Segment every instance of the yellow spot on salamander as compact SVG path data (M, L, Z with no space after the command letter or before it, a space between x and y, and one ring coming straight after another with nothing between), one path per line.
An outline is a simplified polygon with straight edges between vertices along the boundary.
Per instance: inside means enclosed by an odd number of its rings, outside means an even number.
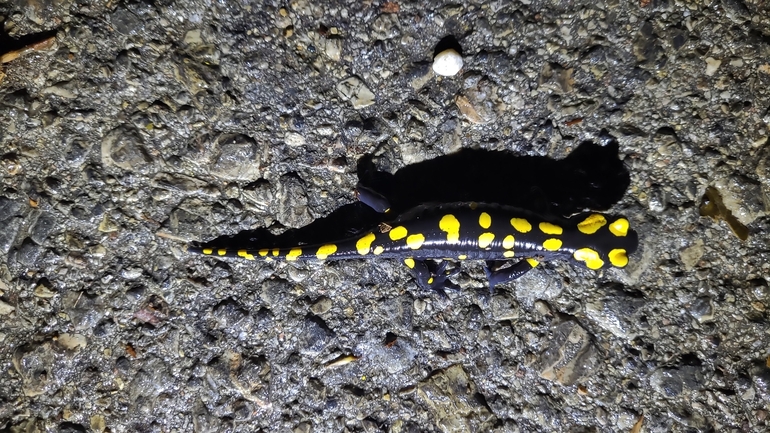
M238 256L239 256L249 260L255 260L255 257L246 250L240 250L237 252Z
M467 259L467 255L462 254L458 256L459 261L460 260L464 260Z
M532 226L526 219L520 218L512 218L510 221L511 225L518 231L521 233L527 233L532 230Z
M280 251L279 249L273 249L272 251L272 255L275 257L277 257L279 255Z
M515 245L515 240L514 236L511 235L507 235L503 240L502 244L504 249L512 249Z
M544 233L547 234L556 235L560 235L563 233L563 229L560 227L554 224L547 222L541 222L539 225L540 230Z
M562 244L562 241L558 239L554 238L549 238L543 242L543 245L544 249L551 251L556 251L561 248Z
M495 237L494 233L486 232L480 235L478 240L480 249L481 248L487 248L493 241Z
M434 278L433 277L429 277L427 281L428 284L432 284L434 282Z
M452 214L448 214L443 216L439 223L439 228L443 231L447 233L447 241L450 243L459 243L459 236L460 224L456 217Z
M413 258L405 258L404 261L405 265L411 269L413 269L415 266L415 262Z
M623 218L619 218L610 225L609 228L610 232L619 237L623 237L627 235L629 227L629 223L627 219Z
M302 252L301 248L293 248L287 253L285 257L287 261L292 261L297 260L297 259L302 253Z
M209 248L206 248L202 250L203 254L209 255L213 253L213 249Z
M262 257L268 256L267 255L269 251L268 249L260 249L258 252L258 254Z
M608 256L610 261L613 266L620 267L624 267L628 264L628 260L627 253L625 249L614 249L609 252Z
M412 249L419 249L423 244L425 240L425 238L423 234L414 234L407 237L406 242L407 246Z
M526 260L530 265L532 268L536 267L539 263L539 261L535 259L531 258L527 258Z
M573 257L577 260L585 263L586 266L590 269L600 269L604 265L604 261L600 257L597 251L589 248L582 248L577 250L573 253Z
M376 237L374 233L370 232L359 239L356 243L357 252L362 255L367 255L370 251L372 242L374 241Z
M220 249L216 251L219 256L223 256L226 255L227 251L226 249Z
M600 214L591 214L584 220L577 225L578 230L582 233L587 234L593 234L597 232L600 228L607 224L606 218Z
M379 255L383 253L384 252L384 248L383 247L378 245L374 248L373 252L375 255Z
M325 260L329 255L334 254L337 250L337 246L334 244L325 244L327 245L323 245L317 250L316 255L317 259L321 260Z
M406 228L402 226L398 226L390 230L389 235L390 239L394 241L396 241L402 239L406 237L408 233Z
M482 212L479 217L479 224L482 228L487 229L491 226L491 217L488 213L484 212Z
M511 258L514 257L515 253L514 251L505 251L504 253L503 251L503 256L507 258Z

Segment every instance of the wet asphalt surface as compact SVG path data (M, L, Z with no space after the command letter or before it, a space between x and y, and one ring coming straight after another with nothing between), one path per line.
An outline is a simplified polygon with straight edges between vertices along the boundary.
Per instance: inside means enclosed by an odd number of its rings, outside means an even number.
M595 2L527 1L478 3L327 2L249 3L188 0L147 2L16 1L0 4L0 360L0 432L377 432L443 431L767 432L770 395L770 234L767 227L770 202L770 7L760 0ZM324 262L252 262L192 255L184 249L192 241L312 238L347 234L378 217L355 203L358 181L375 183L402 209L432 199L494 197L562 216L588 208L626 216L641 237L627 268L595 272L565 261L548 262L490 294L481 263L464 263L446 297L423 292L400 261L379 259ZM456 47L465 63L458 75L440 78L431 71L432 57L444 46ZM583 142L593 142L599 152L563 165Z

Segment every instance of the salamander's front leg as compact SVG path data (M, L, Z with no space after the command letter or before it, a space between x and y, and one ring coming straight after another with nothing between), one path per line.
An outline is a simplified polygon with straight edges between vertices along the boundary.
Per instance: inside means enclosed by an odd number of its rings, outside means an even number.
M403 261L410 269L419 287L423 290L429 290L443 293L443 289L455 287L448 279L460 272L460 267L446 272L447 262L443 261L439 264L435 271L431 271L429 264L425 261L412 258L407 258Z
M532 258L527 258L517 262L508 267L500 269L499 267L501 263L505 263L507 262L489 261L487 262L484 268L489 284L490 293L492 292L497 284L502 284L511 281L520 277L540 263L537 260Z
M359 184L356 188L356 195L358 200L370 207L377 212L382 213L386 213L390 210L391 206L387 198L372 189Z

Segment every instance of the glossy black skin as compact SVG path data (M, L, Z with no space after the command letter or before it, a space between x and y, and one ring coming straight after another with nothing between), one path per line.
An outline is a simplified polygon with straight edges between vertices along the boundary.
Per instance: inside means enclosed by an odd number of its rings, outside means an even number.
M396 258L404 260L411 269L419 285L424 289L439 290L449 284L447 280L454 273L445 273L443 265L436 272L425 261L431 259L485 260L490 287L518 278L544 260L566 259L583 264L572 257L576 250L586 248L596 251L604 263L602 267L610 267L609 251L620 249L631 255L637 248L638 239L635 231L629 229L624 237L612 234L607 224L592 234L581 233L577 226L591 214L578 215L567 219L547 220L537 214L514 207L492 204L463 202L418 206L391 220L386 219L375 228L361 232L342 240L323 244L257 248L235 249L206 249L191 246L190 251L227 257L240 257L255 260L305 260L312 259L335 260L362 258ZM447 215L453 216L459 224L456 241L451 241L447 232L440 222ZM545 233L539 223L544 223L561 228L561 234ZM530 228L525 232L511 223L512 218L528 221ZM494 239L482 248L479 237L483 234L494 234ZM557 249L544 247L548 240L561 242ZM421 236L422 242L416 243L407 241L411 235ZM514 242L505 249L504 238L513 235ZM488 226L483 228L479 219L483 213ZM334 251L321 255L322 250L332 246ZM617 219L612 216L602 215L609 222ZM364 200L371 201L373 197L365 196ZM393 238L400 229L401 235ZM361 239L368 239L364 246Z
M451 203L447 204L419 206L386 223L385 227L405 226L409 233L420 233L425 236L426 242L417 250L411 249L402 241L391 241L387 233L374 232L386 250L377 256L388 258L401 258L410 257L418 259L456 258L460 255L465 255L467 260L511 260L504 256L503 240L506 235L513 235L515 240L513 250L517 258L530 257L542 260L567 259L573 260L572 255L577 248L592 248L601 254L607 263L606 253L614 249L625 249L629 255L636 250L638 242L637 233L630 229L626 237L616 237L604 229L590 235L579 232L576 227L588 214L583 214L567 219L547 220L537 214L516 208L493 204ZM438 228L440 219L447 214L453 214L460 223L460 236L458 244L447 242L447 233ZM532 228L528 233L519 233L510 223L511 218L521 218L531 222ZM564 228L561 235L544 234L538 227L539 222L549 222ZM542 243L549 238L558 238L564 243L558 251L545 250ZM485 232L495 233L495 238L487 248L478 247L478 237ZM479 225L479 216L483 211L491 216L491 226L486 229ZM353 247L350 254L337 253L333 258L352 258L361 256ZM360 234L346 241L337 243L340 247L354 245Z

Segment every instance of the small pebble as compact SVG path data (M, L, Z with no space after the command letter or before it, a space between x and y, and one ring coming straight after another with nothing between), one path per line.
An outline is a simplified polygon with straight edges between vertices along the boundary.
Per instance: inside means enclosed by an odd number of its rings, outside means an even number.
M705 74L708 76L713 76L716 72L717 70L720 66L722 62L721 60L712 58L713 57L709 57L705 59L707 66L706 67Z
M320 315L324 314L329 311L332 307L332 300L326 297L322 297L316 302L312 305L310 307L311 312L316 315Z
M8 315L14 311L15 311L15 307L0 300L0 315Z
M446 76L454 76L459 72L463 65L463 60L461 55L454 49L448 49L435 56L432 67L434 72L439 75Z

